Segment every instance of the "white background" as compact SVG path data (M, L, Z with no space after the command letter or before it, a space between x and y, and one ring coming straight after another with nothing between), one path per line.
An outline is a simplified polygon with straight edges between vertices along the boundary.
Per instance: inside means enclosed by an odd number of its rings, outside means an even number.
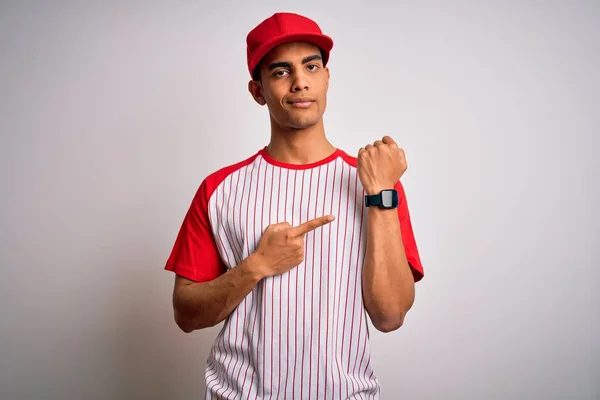
M203 399L205 358L220 327L185 335L173 323L171 296L174 275L162 270L187 208L201 180L212 171L248 157L269 141L268 110L255 104L248 93L244 38L250 29L276 11L295 11L315 19L334 40L326 131L332 143L350 153L388 133L406 150L410 168L403 178L426 276L418 286L415 304L401 329L387 335L372 330L373 356L384 399L593 399L600 397L600 294L599 132L600 94L600 4L596 1L500 1L302 2L291 8L275 1L185 2L3 2L0 8L0 208L0 399Z

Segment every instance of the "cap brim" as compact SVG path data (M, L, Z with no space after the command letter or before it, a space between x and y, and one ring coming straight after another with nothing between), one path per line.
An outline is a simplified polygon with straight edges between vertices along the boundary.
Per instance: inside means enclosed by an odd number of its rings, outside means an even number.
M251 77L256 67L267 53L276 47L282 44L292 42L307 42L321 48L324 53L323 56L323 64L326 65L329 59L329 54L333 46L333 41L329 36L322 34L287 34L275 37L258 48L255 51L251 56L248 65Z

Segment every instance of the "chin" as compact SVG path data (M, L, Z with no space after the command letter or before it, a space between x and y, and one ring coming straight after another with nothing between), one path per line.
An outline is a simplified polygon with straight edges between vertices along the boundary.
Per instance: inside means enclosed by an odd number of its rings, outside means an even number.
M291 128L296 129L305 129L310 128L318 124L318 120L312 120L308 121L304 120L306 121L292 121L287 125Z
M311 116L292 116L288 119L288 123L287 125L296 129L304 129L312 127L319 123L321 116L317 115Z
M292 112L290 113L282 113L277 116L271 113L271 118L273 123L275 123L280 127L285 130L299 130L311 128L319 123L322 117L322 116L319 112L303 113L305 114Z

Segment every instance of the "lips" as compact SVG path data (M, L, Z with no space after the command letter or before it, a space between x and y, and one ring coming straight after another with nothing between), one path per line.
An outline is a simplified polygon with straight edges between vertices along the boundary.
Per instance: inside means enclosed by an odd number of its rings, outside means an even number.
M307 97L299 97L301 98L297 98L289 100L288 103L297 108L307 108L311 106L315 101L314 99Z
M302 98L297 98L289 100L288 102L292 104L297 103L305 103L314 102L314 99L307 97L300 97Z

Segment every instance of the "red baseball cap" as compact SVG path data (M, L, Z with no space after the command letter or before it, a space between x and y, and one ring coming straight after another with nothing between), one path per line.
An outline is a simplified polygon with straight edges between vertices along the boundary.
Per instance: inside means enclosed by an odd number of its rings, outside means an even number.
M322 52L324 65L326 65L329 58L329 54L333 46L333 41L330 37L323 34L317 23L310 19L301 15L293 13L277 13L266 19L253 29L247 36L247 59L248 67L251 77L253 78L254 71L264 56L271 50L279 45L290 42L306 42L314 45L320 48Z

